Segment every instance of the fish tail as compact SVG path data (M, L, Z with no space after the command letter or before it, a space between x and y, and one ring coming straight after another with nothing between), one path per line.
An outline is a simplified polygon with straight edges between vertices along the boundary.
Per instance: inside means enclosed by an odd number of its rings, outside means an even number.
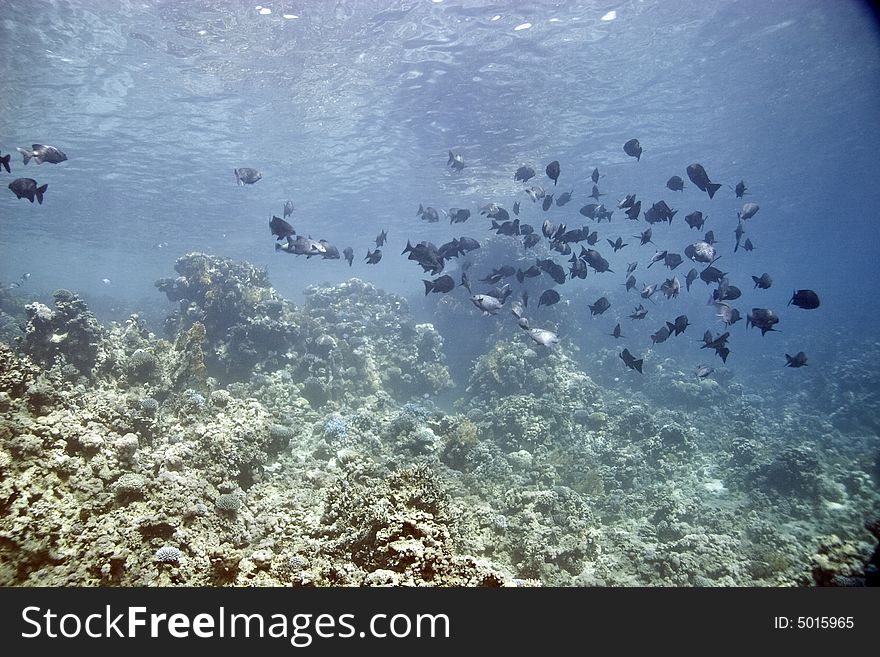
M280 243L279 242L275 242L275 250L276 252L283 249Z
M28 150L23 148L17 147L16 149L23 157L23 162L26 166L32 157L32 151L28 151Z
M0 163L5 169L7 173L11 172L9 164L10 163L11 154L8 154L4 157L0 157Z
M721 184L708 182L706 186L706 190L711 200L714 196L714 195L722 186Z
M427 280L422 280L425 285L425 296L427 296L433 289L433 284L431 281Z
M34 193L39 204L42 204L43 200L43 195L46 191L48 187L48 184L44 184L36 189Z
M448 160L447 165L451 165L454 161L454 156L451 150L449 151L448 152Z
M635 368L639 373L643 373L642 372L643 359L638 359L633 362L634 369Z

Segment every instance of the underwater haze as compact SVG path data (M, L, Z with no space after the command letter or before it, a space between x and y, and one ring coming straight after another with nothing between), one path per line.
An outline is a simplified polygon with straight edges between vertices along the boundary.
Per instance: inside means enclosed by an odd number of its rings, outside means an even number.
M0 489L0 585L437 585L776 586L873 584L869 567L880 526L880 311L875 300L880 167L880 22L868 2L820 0L500 2L437 0L307 2L0 0L0 157L12 156L0 175ZM15 191L21 177L47 187L40 200ZM59 148L67 159L38 163L41 143ZM268 229L273 215L291 223L290 240ZM353 249L353 260L326 257L328 245ZM384 229L381 261L367 261ZM310 254L293 254L295 235L303 239ZM453 224L453 209L469 209L469 219ZM477 239L479 249L459 249L461 237ZM630 219L627 195L642 203ZM590 216L601 203L611 220ZM704 168L712 194L694 170Z

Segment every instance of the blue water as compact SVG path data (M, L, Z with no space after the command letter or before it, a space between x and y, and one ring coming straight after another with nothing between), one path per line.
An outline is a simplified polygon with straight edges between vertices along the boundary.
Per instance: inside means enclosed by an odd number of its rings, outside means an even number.
M736 307L770 306L782 316L777 335L735 326L730 364L745 381L777 380L785 352L807 351L811 367L787 374L821 378L830 363L858 355L859 340L874 340L880 320L874 293L880 178L880 46L877 23L865 4L844 1L712 2L409 2L265 3L262 14L252 2L4 2L0 27L0 152L37 142L57 145L70 159L61 165L24 166L16 153L8 179L25 174L50 185L42 206L0 193L0 282L33 274L21 291L41 297L62 286L82 293L103 320L119 320L138 309L156 323L170 307L152 285L157 278L173 275L174 259L193 249L268 266L274 287L299 303L305 285L357 276L412 298L417 312L430 319L437 299L422 300L422 270L399 254L408 239L441 242L463 234L482 240L490 235L476 208L493 200L509 209L519 199L523 218L538 229L545 216L573 227L588 223L576 210L590 200L588 175L598 166L606 205L635 192L645 207L662 198L680 211L672 225L654 225L656 245L678 252L700 235L683 224L684 214L701 209L719 240L720 266L745 293ZM553 326L571 344L645 353L659 324L687 311L694 325L685 336L652 349L684 367L721 362L693 342L707 328L722 330L705 303L711 289L700 282L674 302L659 301L643 324L625 318L640 300L620 287L627 262L639 260L639 286L671 275L660 265L644 270L655 246L638 247L629 237L645 229L645 222L627 222L618 209L611 224L596 225L615 274L593 275L558 287L569 308L532 310L533 323ZM355 248L355 264L290 257L275 252L266 224L289 197L297 205L293 220L297 232ZM558 192L574 189L572 203L545 213L527 199L512 174L521 163L536 167L536 183L552 188L542 169L554 158L562 163ZM735 213L743 201L759 202L762 210L746 224L755 252L732 254ZM454 325L464 334L495 331L502 320L480 317L459 287L453 294L464 300ZM415 216L418 204L472 209L467 224L426 224ZM687 181L685 167L702 162L712 179L725 185L713 201ZM794 288L813 288L821 295L822 309L810 312L784 307ZM362 259L381 228L390 234L382 263L368 267ZM259 168L264 178L254 186L236 187L232 169L244 166ZM613 302L608 314L590 320L583 305L606 293ZM636 136L645 150L640 162L624 154L621 144ZM462 154L468 167L458 174L445 167L448 149ZM771 290L753 290L750 276L767 272L775 279ZM631 245L613 255L604 239L620 236ZM671 174L684 177L683 193L664 189ZM735 199L731 187L742 178L749 188L745 200ZM618 320L628 338L618 343L606 335ZM525 339L505 317L511 339ZM691 265L687 260L675 272L681 281ZM532 284L534 300L549 281ZM472 280L489 272L474 268Z

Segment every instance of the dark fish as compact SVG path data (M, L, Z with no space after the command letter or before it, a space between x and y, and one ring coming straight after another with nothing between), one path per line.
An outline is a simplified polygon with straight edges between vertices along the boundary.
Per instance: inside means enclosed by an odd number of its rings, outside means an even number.
M532 248L540 242L540 238L536 233L532 233L527 235L523 237L523 244L525 248Z
M737 287L730 284L729 280L724 276L718 283L718 289L713 292L713 299L720 302L734 300L738 299L741 295L741 290Z
M641 201L639 200L634 203L631 207L627 209L626 214L629 219L634 221L637 220L641 211Z
M700 279L702 280L707 284L720 282L727 274L712 266L707 266L700 274Z
M354 254L352 247L344 247L343 253L344 259L348 262L349 266L353 266L352 265Z
M381 260L382 256L381 250L377 248L377 249L371 252L369 249L365 260L368 264L377 264Z
M635 262L631 262L633 263L628 263L626 274L628 275L633 273L636 269L639 263Z
M580 208L579 213L588 218L593 219L597 219L597 209L601 206L595 203L591 203L584 206Z
M622 336L620 324L618 323L617 323L614 328L611 334L610 333L611 336L617 338L624 337L626 336Z
M746 321L746 327L755 326L761 330L762 336L771 331L775 331L774 326L779 322L779 318L772 310L764 308L752 308L751 313L747 314Z
M18 178L8 185L8 188L15 194L18 199L26 198L33 204L35 197L40 205L43 201L43 195L48 187L48 183L38 187L36 180L29 178Z
M704 365L698 365L695 371L695 376L701 379L705 378L709 376L714 372L714 368Z
M664 261L669 251L664 250L662 251L656 251L650 262L646 268L647 269L657 262Z
M535 277L540 276L541 270L535 265L533 265L526 270L518 269L516 275L517 280L522 284L525 278L531 278Z
M597 231L590 233L588 229L582 229L588 233L586 239L587 244L591 246L595 245L599 239L599 235Z
M509 215L504 208L495 203L490 203L479 208L480 214L501 221L505 221L509 219Z
M610 223L614 211L609 211L604 204L600 204L596 210L597 220L599 222L606 220Z
M785 354L786 362L787 360L786 366L788 367L797 368L802 367L807 365L807 357L804 351L800 351L794 356L790 356L789 354Z
M689 292L690 287L694 280L698 277L698 273L694 267L688 273L685 278L686 282L686 288Z
M651 237L652 239L652 228L648 228L639 235L635 235L632 237L638 237L640 240L640 246L649 243L653 243Z
M318 241L320 245L323 246L324 250L321 254L322 259L339 259L340 255L338 249L334 245L330 244L327 240L322 239Z
M639 162L643 150L639 143L638 139L630 139L624 144L623 149L626 154L630 156L635 157Z
M600 193L597 185L594 184L592 187L592 191L591 192L590 197L598 200L600 196L606 195Z
M448 158L447 165L454 171L461 171L465 166L463 159L461 154L455 154L450 150L448 153Z
M673 270L681 264L683 260L680 254L674 253L667 253L664 258L664 262L665 266L671 270Z
M684 332L689 325L689 321L687 315L680 315L671 323L667 321L667 328L677 336Z
M566 280L566 276L564 268L558 264L548 259L543 261L538 261L538 266L558 284L563 284ZM540 263L546 263L542 266Z
M684 186L682 178L676 175L671 177L666 184L667 188L673 191L682 191Z
M545 170L548 177L553 180L555 186L556 186L560 173L560 165L558 161L555 160L548 164Z
M628 244L622 242L622 238L618 236L615 241L610 240L612 239L607 239L607 241L612 248L616 252L628 245Z
M633 320L639 320L644 319L647 314L648 314L648 310L644 308L643 304L639 304L629 316Z
M247 167L234 169L234 171L237 183L240 187L246 184L253 184L260 180L262 176L258 170Z
M772 284L772 279L769 274L765 272L760 277L752 276L752 278L755 284L755 288L765 289L769 289Z
M450 224L455 223L462 223L466 221L470 218L471 214L470 210L466 209L450 208L448 214L450 218Z
M292 200L287 200L284 205L283 210L283 218L287 219L287 217L292 215L292 212L295 210Z
M625 349L618 355L624 362L627 367L642 373L643 361L641 358L637 359L631 354L627 348L623 348Z
M53 164L62 162L68 159L65 153L64 153L54 146L41 144L32 144L31 149L21 148L16 149L23 157L23 162L26 166L31 158L35 159L39 165L46 161ZM7 172L9 172L8 165Z
M427 280L423 280L425 287L425 293L426 297L430 293L447 293L454 289L455 285L453 278L449 275L444 275L433 281Z
M735 243L734 254L738 251L742 237L745 232L742 221L740 220L735 231Z
M460 253L459 239L455 238L453 240L440 246L438 250L438 254L441 259L457 258Z
M568 255L572 253L571 244L557 240L556 240L551 244L550 248L555 251L563 255Z
M730 351L726 344L730 334L726 332L713 338L711 332L707 330L702 338L703 344L700 349L709 348L714 349L716 353L725 363Z
M466 272L462 272L461 277L461 281L460 285L466 288L468 292L472 294L469 278Z
M501 235L515 236L519 234L519 220L518 218L511 221L506 221L500 224L494 219L491 222L491 229L496 231L496 234Z
M513 205L513 209L514 215L519 215L520 209L520 205L519 201L515 201Z
M534 228L532 225L525 223L520 223L520 235L529 235L534 232Z
M669 299L674 298L678 296L680 292L680 284L676 276L670 279L666 279L660 288L668 300Z
M589 237L589 228L583 227L585 228L568 230L559 235L557 230L557 240L566 243L583 241Z
M464 254L481 248L480 243L476 239L464 236L458 238L459 253Z
M591 175L591 179L594 184L597 184L600 177L599 171L598 168L594 168Z
M624 284L627 292L635 288L636 284L636 279L633 275L629 275Z
M618 202L617 207L618 209L622 209L631 208L635 204L636 198L636 194L627 194L624 199Z
M540 296L538 303L538 307L544 305L548 306L556 304L560 299L560 295L556 291L552 289L545 290Z
M289 237L295 235L295 231L291 224L283 219L273 215L269 223L270 231L271 235L276 236L277 240L287 239Z
M753 244L749 238L747 238L744 243L743 247L745 251L750 251L754 250L754 248Z
M422 219L430 223L435 223L439 221L439 215L436 209L430 206L424 207L420 204L417 212L417 216L421 216Z
M383 247L387 240L387 232L383 229L376 238L375 241L377 247Z
M583 246L579 257L585 260L590 267L594 269L597 273L610 272L614 272L609 268L609 263L599 252L592 249L584 249Z
M738 182L735 188L735 193L737 198L742 198L747 188L742 180Z
M731 326L741 319L742 319L738 309L733 308L725 303L717 303L715 308L719 311L717 315L726 326Z
M723 185L710 182L708 175L702 165L698 163L693 163L687 167L687 173L690 179L699 189L708 193L710 199L712 199L717 191Z
M665 342L669 338L670 334L670 330L667 326L663 326L650 336L653 344L659 344Z
M589 304L588 306L591 312L591 316L603 314L611 305L607 298L603 296L596 300L593 304Z
M794 292L792 297L788 304L789 305L793 304L798 307L804 309L817 309L820 305L820 301L818 296L814 291L807 289L802 289Z
M714 245L717 241L712 230L705 232L703 240L710 245Z
M549 210L549 209L552 205L553 199L553 195L552 193L549 195L545 196L545 197L542 204L542 209L545 211Z
M569 272L570 278L573 279L577 278L582 280L587 278L588 272L588 267L586 262L580 258L575 256L572 253L572 257L569 261L571 265Z
M743 205L741 210L737 212L738 219L745 220L752 218L756 214L759 209L758 205L754 203L747 203Z
M520 166L515 173L514 180L517 181L527 182L529 179L533 178L536 174L534 169L528 166Z
M0 165L5 169L7 173L11 173L10 164L11 154L7 154L6 156L0 156Z
M685 216L685 220L689 227L693 229L701 230L705 222L705 219L702 212L696 211Z
M673 218L677 211L669 207L664 200L660 200L652 205L645 213L645 220L651 224L663 221L666 221L671 224Z

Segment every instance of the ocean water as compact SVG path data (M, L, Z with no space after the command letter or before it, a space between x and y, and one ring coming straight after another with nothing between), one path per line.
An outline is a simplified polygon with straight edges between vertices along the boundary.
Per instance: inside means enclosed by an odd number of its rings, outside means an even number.
M102 323L121 322L136 311L156 334L174 307L154 286L184 254L196 251L264 267L277 293L300 305L308 285L336 285L354 276L409 300L414 321L433 323L441 335L455 386L435 397L443 410L467 409L474 363L500 343L530 346L508 308L526 289L530 324L556 331L560 350L621 405L650 403L658 415L674 403L669 376L692 382L697 365L711 365L719 383L745 407L759 403L797 445L800 413L825 413L832 430L802 437L823 444L836 471L878 477L876 409L852 400L860 393L876 402L879 314L875 295L880 197L880 27L868 3L849 1L590 2L500 2L445 0L298 2L13 0L0 3L0 154L12 153L12 174L0 173L4 187L18 175L50 185L41 206L0 188L0 280L5 286L31 274L14 294L48 303L58 287L80 294ZM544 219L599 231L598 249L614 271L556 285L545 275L518 285L499 316L482 316L460 286L447 295L424 295L424 271L400 254L408 240L441 243L466 234L485 248L446 264L457 284L466 259L475 293L488 287L476 281L506 263L523 269L548 256L568 269L567 257L549 251L546 239L529 253L516 237L494 236L479 208L494 201L511 212L515 201L521 204L520 220L540 231ZM711 228L717 237L718 266L743 293L733 304L745 316L755 306L776 310L781 322L765 336L742 321L732 326L727 363L699 346L703 331L725 331L708 302L713 288L699 280L684 290L688 259L672 272L659 263L645 269L658 248L680 253ZM649 225L615 210L611 223L589 221L577 210L590 201L592 169L599 168L601 201L611 209L627 194L635 193L645 208L662 199L678 211L671 223L654 224L654 243L639 247L637 235ZM291 199L296 233L354 248L354 264L277 253L266 223ZM703 422L718 410L717 426L701 428L723 441L726 422L742 410L714 407L729 397L689 398ZM14 148L35 143L55 144L69 156L62 164L24 164ZM418 206L471 209L467 223L427 223L417 216ZM571 203L544 211L523 192L534 183L551 192L573 191ZM737 212L748 201L761 207L744 225L755 251L733 253ZM676 275L683 286L679 298L643 300L637 291ZM698 161L721 188L712 200L688 179L686 167ZM692 323L684 334L654 346L650 334L683 313ZM876 497L863 493L847 521L864 542L856 518L877 515ZM794 289L815 289L822 303L815 311L786 306ZM381 229L389 233L381 263L369 266L363 259ZM617 355L625 347L644 360L644 375L626 369ZM233 169L255 167L263 178L254 185L236 186ZM690 230L682 218L697 209L708 217L703 231ZM563 299L554 307L537 308L537 298L552 287ZM605 314L592 318L587 307L602 295L613 304ZM809 366L785 369L785 355L805 351ZM538 175L525 185L513 179L519 166L531 165ZM447 151L462 154L466 167L460 173L447 168ZM635 292L622 287L629 262L637 262ZM767 272L774 278L770 290L755 289L751 277ZM638 162L622 149L634 137L645 149ZM557 186L544 173L553 159L562 167ZM650 310L643 322L627 318L639 302ZM615 254L605 241L620 236L630 245ZM665 188L673 174L685 179L683 192ZM732 187L743 179L746 197L737 199ZM624 338L608 335L619 321ZM541 579L533 569L513 574Z

